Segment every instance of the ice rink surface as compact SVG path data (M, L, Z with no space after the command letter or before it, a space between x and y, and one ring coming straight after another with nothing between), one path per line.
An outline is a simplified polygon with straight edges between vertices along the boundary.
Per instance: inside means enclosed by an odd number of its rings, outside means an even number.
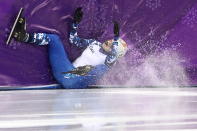
M32 90L10 91L0 91L0 130L5 131L72 131L136 131L134 130L143 131L197 131L197 88L105 88L101 89L86 89L64 90Z

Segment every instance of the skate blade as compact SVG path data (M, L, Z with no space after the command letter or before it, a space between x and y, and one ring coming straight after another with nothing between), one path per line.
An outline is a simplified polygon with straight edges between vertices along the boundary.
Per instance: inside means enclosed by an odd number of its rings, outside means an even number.
M8 38L6 42L6 44L7 46L10 42L12 38L15 28L20 17L23 11L23 8L20 8L19 12L12 27L11 31Z

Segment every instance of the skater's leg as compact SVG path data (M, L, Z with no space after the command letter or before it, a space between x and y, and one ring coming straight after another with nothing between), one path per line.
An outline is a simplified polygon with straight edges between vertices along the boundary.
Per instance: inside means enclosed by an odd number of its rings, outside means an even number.
M24 42L26 43L30 43L38 45L48 45L50 41L51 41L49 36L47 35L49 34L43 33L25 33L27 34L26 39Z
M74 88L75 83L79 82L78 81L78 78L74 77L68 78L70 79L65 79L64 76L63 72L67 72L72 70L74 68L68 57L67 53L64 49L63 43L62 42L59 36L55 34L37 33L32 33L34 34L30 34L27 43L30 43L38 45L46 45L48 46L48 50L49 60L51 67L53 75L59 84L60 84L65 88Z
M74 69L74 67L68 58L68 56L64 49L64 47L62 41L61 41L59 36L54 34L47 34L46 37L48 37L49 41L48 46L48 50L50 63L52 70L54 76L59 83L65 88L85 88L89 85L95 84L96 81L103 76L103 75L108 69L108 67L104 65L99 65L94 68L87 76L80 76L72 74L63 74L61 73L66 72Z
M58 35L53 34L49 34L46 36L48 36L50 40L49 43L48 48L49 58L52 69L55 74L55 75L60 74L62 75L62 72L69 71L73 69L74 69L74 68L68 57L67 53L64 49L64 48L63 44Z
M73 70L74 68L68 57L67 53L64 49L63 43L62 42L59 36L54 34L36 33L28 35L30 36L27 42L32 43L38 45L47 45L48 47L49 60L54 78L56 79L58 83L62 85L63 88L85 88L89 85L93 84L103 75L106 70L106 66L102 65L96 66L94 70L93 70L86 76L80 76L72 74L63 74L63 72L67 72Z
M66 72L74 69L74 68L71 62L69 61L68 56L64 49L63 44L60 39L58 35L52 34L48 34L50 35L46 35L50 38L49 46L48 44L49 57L51 66L53 73L54 76L59 83L65 88L85 88L89 85L95 84L96 81L103 76L104 72L108 71L108 67L104 65L99 65L94 68L87 76L80 76L72 74L62 74L62 72Z
M68 79L65 78L63 72L67 72L73 70L74 68L74 67L70 61L68 57L67 53L64 49L64 47L62 41L61 41L59 36L54 34L48 34L45 36L49 39L48 46L49 59L52 71L55 78L58 82L60 84L64 87L62 88L75 88L77 83L79 84L79 80L80 80L78 76L73 76Z

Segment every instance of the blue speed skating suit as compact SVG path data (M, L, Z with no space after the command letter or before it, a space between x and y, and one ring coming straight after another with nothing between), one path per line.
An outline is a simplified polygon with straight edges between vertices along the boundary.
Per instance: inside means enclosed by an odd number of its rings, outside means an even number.
M59 36L55 34L37 33L29 34L29 39L25 42L32 43L39 45L46 45L48 46L48 50L50 63L52 69L53 75L59 84L64 88L85 88L89 86L87 85L91 85L96 84L97 80L98 80L109 70L110 66L114 64L117 60L117 56L115 52L115 47L114 47L110 53L106 53L101 47L101 43L93 39L86 39L80 38L77 34L77 29L78 25L76 24L72 24L72 29L70 33L69 41L73 44L80 48L84 48L84 50L80 57L79 57L72 63L71 63L65 50L64 49L62 41L61 41ZM90 65L94 66L93 70L89 71L87 75L83 76L70 73L64 74L61 73L63 72L67 72L81 66L85 66L86 65ZM114 38L113 46L116 46L116 40L118 40L117 36L116 38Z

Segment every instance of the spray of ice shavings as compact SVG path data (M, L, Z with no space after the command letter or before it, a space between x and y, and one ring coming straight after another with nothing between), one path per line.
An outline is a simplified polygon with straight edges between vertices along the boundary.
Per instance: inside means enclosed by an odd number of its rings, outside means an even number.
M99 84L110 85L114 85L135 86L174 86L187 85L188 81L188 79L183 66L181 64L183 61L179 55L173 50L164 50L163 52L157 53L144 57L139 53L136 51L129 56L124 58L120 60L118 64L113 67L103 78L99 83Z
M184 24L190 27L190 28L194 28L194 27L197 23L197 3L196 6L191 9L185 17L183 17L182 24Z

